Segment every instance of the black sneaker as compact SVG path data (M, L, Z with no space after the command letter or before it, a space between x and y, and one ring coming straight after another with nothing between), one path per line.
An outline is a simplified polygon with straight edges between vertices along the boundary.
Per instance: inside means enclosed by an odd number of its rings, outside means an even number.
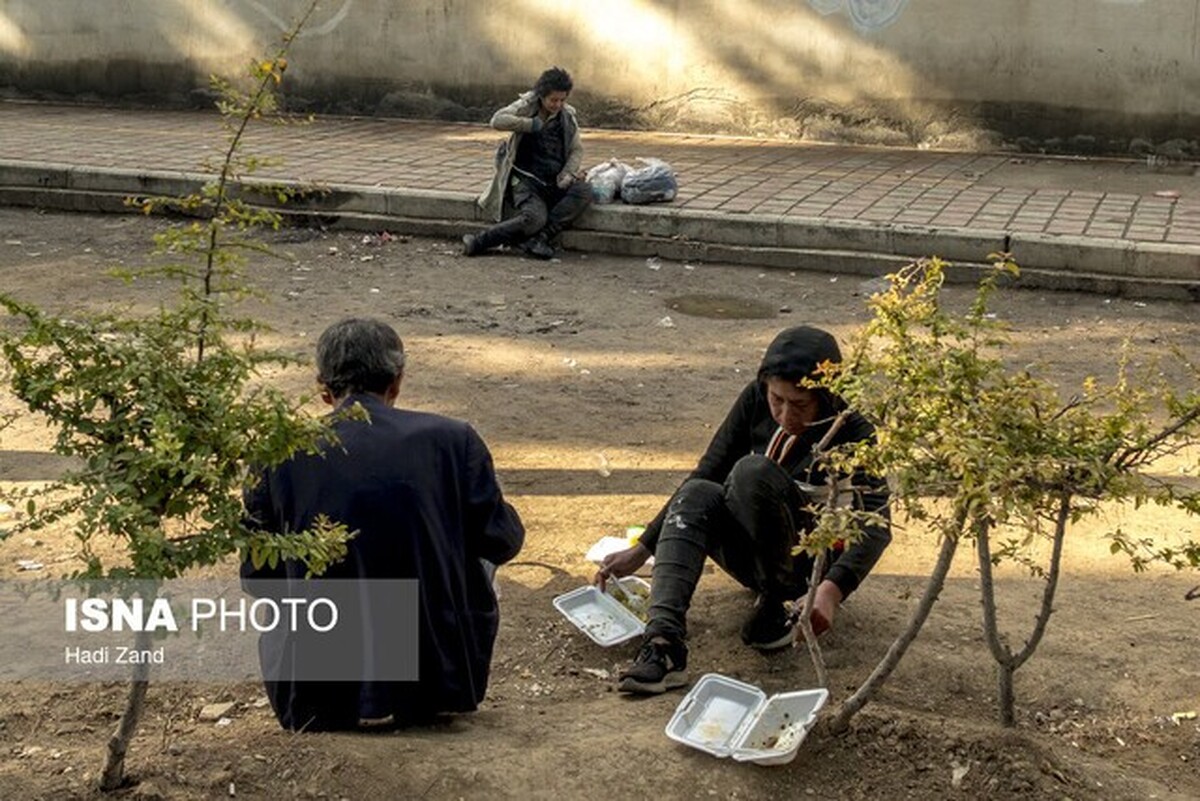
M622 692L645 694L659 694L668 690L685 686L688 682L686 666L688 649L683 643L658 636L644 639L632 665L619 676L618 690Z
M553 246L550 245L546 237L538 235L521 244L521 249L526 253L536 258L543 260L550 260L555 256L556 252Z
M477 236L471 234L467 234L462 237L462 255L469 257L478 255L483 250L479 245Z
M771 599L760 595L753 614L742 627L741 634L744 644L763 651L777 650L792 645L795 639L795 630L788 618L783 602Z

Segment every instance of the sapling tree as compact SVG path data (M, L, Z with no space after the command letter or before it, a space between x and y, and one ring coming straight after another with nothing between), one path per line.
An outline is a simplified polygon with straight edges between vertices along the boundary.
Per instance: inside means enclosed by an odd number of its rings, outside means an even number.
M843 415L857 410L873 421L877 430L874 441L848 444L822 451L818 458L829 474L851 476L862 473L889 476L892 509L938 532L940 543L936 562L912 617L863 685L838 707L827 726L840 732L888 679L926 621L944 585L960 541L986 499L978 450L991 421L986 400L1003 389L985 383L989 322L984 315L986 299L1001 278L1015 267L1002 261L983 282L967 316L981 322L975 331L943 309L939 299L946 265L935 259L915 264L890 277L890 289L871 298L872 318L851 342L851 356L838 371L828 371L816 381L848 402ZM825 502L816 506L817 525L801 546L811 553L824 552L838 540L853 542L865 521L865 513L834 502L832 487ZM809 641L813 660L821 660L819 648Z
M290 398L264 384L263 368L292 363L285 355L256 346L257 322L237 315L235 301L248 293L243 273L248 254L263 249L251 237L256 229L279 226L278 214L253 207L234 194L238 183L262 162L240 154L247 127L275 110L275 91L285 70L287 49L316 6L314 1L271 58L253 62L248 89L216 78L227 145L221 162L207 166L213 175L195 195L136 200L144 209L182 209L191 219L155 237L160 262L141 271L178 280L175 298L148 316L111 312L65 317L39 309L10 294L0 294L0 304L11 316L0 331L0 350L6 363L3 373L14 395L31 411L42 415L56 431L54 450L77 464L48 492L27 493L25 529L68 524L78 541L83 567L74 576L85 579L162 581L237 554L260 564L286 558L301 560L313 574L345 555L350 532L333 521L321 521L311 530L277 538L246 527L239 495L256 472L249 466L270 466L333 441L329 423L300 412L304 399ZM123 714L109 743L99 786L110 791L124 784L124 758L140 717L149 678L143 663L135 668ZM137 649L148 647L148 634L139 631Z
M1135 381L1123 361L1112 385L1105 388L1089 378L1078 393L1063 403L1045 383L1031 378L1023 406L1014 413L1024 417L1025 427L1007 431L1012 441L1003 443L1009 472L996 490L1004 506L983 520L976 537L985 641L997 665L997 702L1000 721L1007 727L1015 724L1014 674L1037 650L1053 612L1065 540L1073 524L1101 509L1099 502L1131 503L1136 509L1149 502L1195 514L1200 493L1147 473L1142 468L1200 443L1200 392L1177 393L1157 375L1147 373ZM1042 595L1029 636L1020 648L1012 648L998 627L993 566L1006 559L1016 561L1044 580ZM1113 553L1127 552L1136 571L1155 560L1179 569L1200 566L1200 550L1194 542L1166 542L1149 538L1133 540L1119 530L1112 534ZM1044 567L1031 556L1031 546L1040 539L1049 540L1049 554ZM1002 526L1017 533L997 544L992 537ZM1044 398L1058 405L1048 406L1038 402ZM1033 383L1043 384L1039 393L1032 390Z
M1001 276L1017 271L1008 259L999 260L964 313L953 313L939 298L946 265L935 259L912 266L891 277L890 289L871 298L874 316L860 334L844 367L821 381L876 423L877 440L823 452L820 457L832 471L847 475L857 470L890 476L893 504L912 522L933 527L940 539L938 558L912 617L866 682L837 709L828 726L839 732L882 686L920 630L941 591L961 539L974 540L979 561L985 639L998 666L1000 720L1013 723L1012 675L1036 650L1051 615L1060 573L1063 540L1070 525L1103 500L1159 503L1197 512L1197 493L1138 472L1155 459L1196 443L1200 434L1200 392L1173 392L1164 381L1132 381L1123 363L1114 386L1102 389L1091 379L1073 398L1062 402L1057 386L1026 368L1013 369L1003 360L1010 340L987 306ZM1020 650L1011 650L998 631L992 566L1005 559L1017 559L1046 579L1031 635ZM1154 559L1180 567L1197 565L1196 543L1161 543L1116 534L1112 550L1129 552L1136 570ZM855 537L864 514L827 502L816 509L819 523L803 547L824 550L835 540ZM1051 545L1048 568L1038 569L1023 550L1048 528ZM996 534L1013 531L1021 534L993 547ZM810 641L811 656L819 662L820 650Z

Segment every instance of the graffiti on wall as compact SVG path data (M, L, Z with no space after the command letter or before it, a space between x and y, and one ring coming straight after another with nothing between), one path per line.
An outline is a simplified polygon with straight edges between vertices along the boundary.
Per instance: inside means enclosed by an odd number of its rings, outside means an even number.
M353 0L344 0L339 9L322 22L318 19L314 19L299 33L299 38L329 34L338 27L345 18L353 4ZM281 18L267 5L257 0L244 0L285 33L289 31L293 24ZM317 16L322 16L319 7Z
M909 0L808 0L809 4L823 16L842 12L850 18L855 28L861 32L874 32L890 26L900 16Z

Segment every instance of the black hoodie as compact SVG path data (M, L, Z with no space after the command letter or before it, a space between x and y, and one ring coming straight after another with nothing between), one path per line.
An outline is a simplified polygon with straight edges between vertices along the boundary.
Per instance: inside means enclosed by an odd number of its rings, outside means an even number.
M751 453L764 454L778 426L771 415L764 387L765 378L774 377L797 380L814 376L822 363L841 361L839 348L832 335L817 328L799 326L781 331L766 349L756 379L742 390L689 479L698 478L723 483L738 460ZM836 556L826 575L846 596L854 591L879 559L892 538L887 524L866 527L860 539ZM840 398L826 393L822 397L823 413L820 420L801 433L781 464L797 481L823 487L826 476L812 466L812 449L828 431L833 417L844 405ZM887 515L888 491L885 479L873 476L854 475L853 507ZM852 413L832 439L831 445L872 439L875 431L870 423L858 413ZM653 552L656 546L666 512L665 506L647 527L640 541Z
M834 337L826 331L808 326L797 326L782 331L773 339L763 356L757 375L759 381L764 381L768 376L799 381L804 378L815 378L821 365L826 362L841 363L840 349Z

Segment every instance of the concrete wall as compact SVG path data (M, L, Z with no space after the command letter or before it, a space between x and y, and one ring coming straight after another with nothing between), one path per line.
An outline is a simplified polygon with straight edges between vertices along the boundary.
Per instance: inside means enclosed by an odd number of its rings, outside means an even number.
M1132 138L1191 140L1200 129L1200 0L323 0L293 50L285 91L296 108L465 119L482 119L553 62L569 67L577 81L575 101L587 124L703 130L934 145L964 144L991 131L1044 144L1048 136L1077 149L1127 147ZM235 74L252 55L266 53L309 0L0 0L0 86L18 96L96 96L160 102L203 101L208 73Z

